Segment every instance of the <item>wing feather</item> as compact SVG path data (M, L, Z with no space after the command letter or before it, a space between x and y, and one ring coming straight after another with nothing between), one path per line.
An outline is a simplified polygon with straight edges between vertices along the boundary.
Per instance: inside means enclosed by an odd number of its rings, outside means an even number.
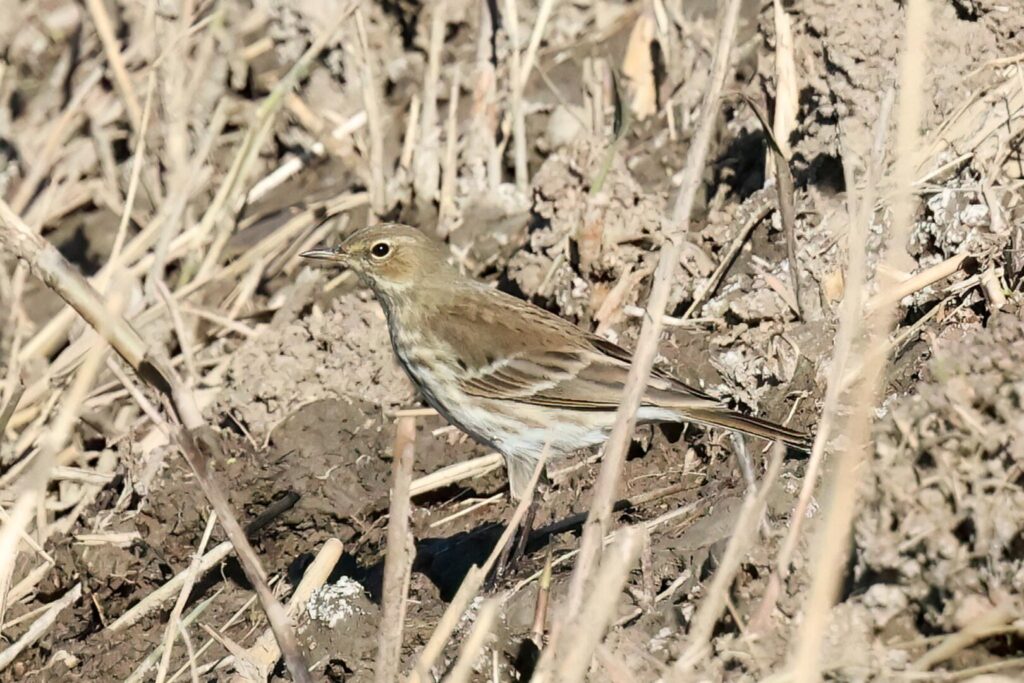
M460 382L462 390L473 396L509 400L533 405L584 410L615 410L621 401L629 369L629 362L606 355L595 348L571 351L523 353L498 366L486 368ZM660 374L651 377L642 405L685 410L718 406L719 402L704 393L689 387L673 377Z
M485 296L494 306L471 306L457 299L450 300L432 313L430 328L438 335L437 342L462 351L459 355L465 367L458 379L460 389L471 396L519 402L532 405L581 410L615 410L620 403L632 360L631 353L611 342L581 330L565 320L523 301L493 290L486 290ZM663 369L654 368L642 404L682 411L715 408L721 405L717 399L683 382ZM487 328L492 335L488 345L478 344L476 334L480 328ZM476 353L465 353L466 349L474 349Z

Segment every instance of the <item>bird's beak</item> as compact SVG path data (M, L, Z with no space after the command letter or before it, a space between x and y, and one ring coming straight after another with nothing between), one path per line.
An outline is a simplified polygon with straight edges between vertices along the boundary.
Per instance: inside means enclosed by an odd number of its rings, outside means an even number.
M347 255L338 248L329 248L323 247L307 251L299 254L300 257L315 260L338 262L345 262Z

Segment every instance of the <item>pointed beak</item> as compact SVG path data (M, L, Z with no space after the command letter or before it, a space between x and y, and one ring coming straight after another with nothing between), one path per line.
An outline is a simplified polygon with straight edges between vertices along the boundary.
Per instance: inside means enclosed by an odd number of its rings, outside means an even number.
M300 257L312 260L316 260L338 262L344 262L347 256L340 249L323 247L307 251L299 254Z

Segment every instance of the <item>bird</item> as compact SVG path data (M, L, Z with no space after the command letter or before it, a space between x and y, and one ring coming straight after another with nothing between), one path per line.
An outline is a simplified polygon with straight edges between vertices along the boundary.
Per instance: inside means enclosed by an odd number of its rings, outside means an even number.
M542 308L467 276L449 262L450 253L446 245L416 228L398 223L383 223L361 228L335 248L318 248L301 253L302 257L348 267L372 290L384 311L395 356L426 402L456 428L504 455L511 497L517 501L526 494L541 454L564 455L601 444L609 437L624 392L632 357L631 352ZM728 408L722 401L688 384L660 366L652 371L637 412L637 424L690 422L733 430L808 451L811 438L805 433Z

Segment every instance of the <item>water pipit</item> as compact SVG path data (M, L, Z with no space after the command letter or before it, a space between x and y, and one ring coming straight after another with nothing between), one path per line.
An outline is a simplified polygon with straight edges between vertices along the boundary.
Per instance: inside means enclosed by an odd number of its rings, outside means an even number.
M330 261L350 267L373 291L385 311L394 353L429 405L459 429L504 455L513 499L522 498L543 448L555 456L600 444L608 437L622 396L631 360L630 352L543 309L467 277L448 262L448 248L414 228L397 224L380 224L357 231L337 248L306 251L302 257ZM726 408L719 400L687 384L663 369L653 371L638 411L638 423L690 422L727 428L806 450L810 439L804 433Z

